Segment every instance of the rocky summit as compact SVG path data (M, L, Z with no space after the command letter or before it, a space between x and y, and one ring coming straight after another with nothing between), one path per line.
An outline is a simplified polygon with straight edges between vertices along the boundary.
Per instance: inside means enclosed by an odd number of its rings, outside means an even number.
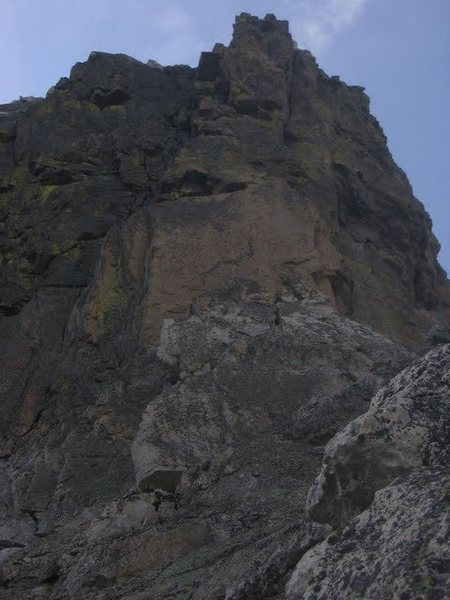
M202 54L197 68L142 63L125 55L94 52L49 90L46 98L25 98L0 107L0 497L0 600L442 600L450 596L450 283L437 261L438 243L432 233L430 219L388 150L383 130L370 112L365 90L324 74L309 51L297 49L285 21L242 14L236 19L232 42Z

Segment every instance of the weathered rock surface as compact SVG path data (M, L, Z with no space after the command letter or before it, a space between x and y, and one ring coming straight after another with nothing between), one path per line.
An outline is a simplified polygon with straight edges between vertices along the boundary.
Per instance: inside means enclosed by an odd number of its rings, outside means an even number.
M198 477L205 483L226 465L231 469L250 459L256 461L250 470L269 472L276 438L279 453L284 444L288 454L274 470L275 480L266 482L264 472L258 474L262 497L271 489L279 488L283 469L300 468L300 463L315 467L315 447L321 446L352 412L358 413L388 372L397 370L407 355L384 337L375 335L367 328L339 317L322 298L313 296L300 302L294 298L272 306L256 302L239 305L210 307L208 311L199 313L182 322L166 321L162 331L162 342L158 350L159 357L177 370L180 381L166 390L146 408L133 448L138 486L171 490L184 475L190 480ZM308 445L313 452L306 461Z
M287 599L359 599L448 598L450 580L450 345L443 345L433 350L398 375L374 397L367 412L351 423L331 440L325 451L322 470L308 495L308 513L313 520L345 528L334 532L322 543L306 554L299 563L287 587Z
M348 86L320 70L309 52L295 48L286 23L269 15L263 20L243 14L237 19L232 43L202 54L198 68L144 64L125 56L94 52L51 89L45 99L27 99L0 107L0 475L0 599L216 599L281 598L290 572L306 550L323 539L329 528L309 521L304 509L307 492L319 470L325 443L350 421L365 411L373 394L425 346L443 341L449 326L450 286L436 259L438 247L428 217L401 170L394 163L362 87Z
M416 598L431 600L444 600L449 597L450 581L450 475L448 467L420 468L395 480L392 484L377 493L370 508L357 517L340 533L332 534L327 540L304 555L287 587L287 599L293 600L400 600Z
M243 304L215 302L206 307L193 307L190 318L165 323L157 353L170 371L170 380L145 408L141 405L142 421L132 444L137 488L130 493L135 472L124 453L126 419L115 415L113 390L86 409L81 420L50 457L47 452L55 432L42 442L41 462L23 465L22 474L9 472L14 484L11 506L29 508L48 529L43 539L35 538L28 549L16 549L3 566L5 578L10 580L26 555L35 566L38 583L42 546L57 549L57 579L52 586L52 598L90 598L91 589L97 598L141 597L142 588L150 588L148 598L182 596L196 590L192 598L226 597L232 599L269 596L282 593L286 576L305 550L324 538L325 528L308 522L303 511L306 493L319 467L324 443L351 418L363 411L373 393L411 357L407 351L366 327L339 316L323 296L305 290L302 302L291 295L273 306L257 300ZM138 389L114 389L114 393L130 409ZM51 472L53 462L62 465L53 482L41 480ZM119 482L120 473L102 473L109 459L108 469L128 470L128 477ZM83 513L73 516L75 498L85 506ZM38 491L43 489L49 498L40 505ZM109 443L115 446L116 456L110 457ZM26 593L38 593L30 585Z
M308 509L311 517L317 521L330 523L338 527L347 523L350 518L368 506L372 501L375 491L384 487L398 476L420 466L450 465L450 345L443 345L430 352L421 360L395 377L390 384L376 395L366 413L351 423L328 444L321 473L310 492L308 499Z

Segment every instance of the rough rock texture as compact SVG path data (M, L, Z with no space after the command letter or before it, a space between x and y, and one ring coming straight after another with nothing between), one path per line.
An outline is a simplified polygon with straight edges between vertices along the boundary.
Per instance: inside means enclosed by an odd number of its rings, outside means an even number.
M346 528L332 533L327 539L302 557L287 587L287 599L292 600L358 599L363 598L378 600L420 598L432 600L448 598L450 584L450 344L431 351L422 359L396 376L390 384L376 395L367 413L358 418L332 440L326 448L322 471L308 495L309 514L315 520Z
M308 51L296 49L285 23L269 15L261 20L245 14L237 18L232 43L202 54L198 68L141 63L128 57L94 52L51 89L45 99L25 99L0 107L0 471L0 599L212 599L281 598L291 570L306 550L323 539L329 528L308 521L304 509L307 491L319 470L324 444L352 419L366 410L372 395L425 346L447 339L449 322L449 284L436 259L438 247L428 217L401 170L395 165L362 88L347 85L321 71Z
M180 382L168 388L145 409L138 434L133 445L133 458L137 472L137 482L142 488L149 485L147 479L153 477L150 487L165 487L158 477L169 477L169 472L176 479L209 464L213 457L219 456L218 460L237 465L243 460L247 460L255 437L255 460L267 469L273 457L274 434L278 431L280 452L283 439L295 441L292 451L306 453L302 440L313 447L322 444L353 411L358 412L382 380L386 363L394 372L405 355L381 336L376 336L366 328L338 317L327 304L316 298L302 301L280 302L272 307L257 303L212 308L206 313L199 313L182 322L167 321L163 329L159 357L177 369ZM285 458L274 472L277 478L281 476L283 464L290 470L294 464L299 469L300 458ZM262 490L277 486L275 482L262 484ZM311 456L306 464L315 462Z
M303 301L288 296L273 306L259 302L222 304L217 301L205 307L193 307L190 318L165 321L157 354L167 364L169 381L145 408L141 405L142 420L132 445L137 489L129 492L135 472L123 447L127 438L124 416L116 413L119 399L130 410L140 387L117 385L86 408L77 426L65 423L64 442L56 424L41 444L40 462L30 461L18 471L15 457L8 472L13 482L11 505L36 517L36 532L30 552L10 536L10 546L17 546L3 566L5 579L14 579L24 556L28 556L27 578L34 577L23 589L38 594L42 554L50 545L59 555L51 555L57 572L50 597L59 598L94 598L187 597L202 599L217 597L232 599L269 596L282 592L286 575L304 551L323 538L325 529L307 522L303 508L308 488L319 468L324 443L351 418L364 411L371 396L411 356L388 339L355 322L340 317L321 294L307 292ZM74 516L75 500L86 508ZM143 588L152 590L148 596L140 596ZM4 515L8 524L13 514Z
M395 377L390 384L376 395L366 413L351 423L327 445L322 470L308 496L308 509L311 517L317 521L330 523L337 527L341 526L371 503L375 491L385 486L398 476L418 466L450 465L450 345L444 345L430 352L421 360Z
M450 476L448 468L433 467L426 469L418 469L409 475L401 477L384 489L376 493L374 501L370 508L357 517L339 534L332 534L327 540L305 554L295 571L287 587L287 600L403 600L419 598L425 600L445 600L449 598L450 582Z

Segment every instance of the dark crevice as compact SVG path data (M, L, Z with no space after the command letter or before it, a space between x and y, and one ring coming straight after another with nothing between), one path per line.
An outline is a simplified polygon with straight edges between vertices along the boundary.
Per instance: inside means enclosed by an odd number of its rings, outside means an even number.
M0 539L0 549L15 548L26 548L25 544L23 544L9 540L6 540Z
M40 409L29 428L23 433L21 434L16 434L15 437L18 438L22 438L29 434L32 430L36 428L41 418L44 411L44 409Z
M21 308L17 306L10 306L0 305L0 314L4 315L5 316L14 316L18 314L20 312Z
M56 571L51 573L47 576L42 579L41 582L41 583L53 585L59 580L59 575L57 569Z
M109 90L102 88L98 88L93 91L91 97L91 101L102 109L111 106L119 106L124 104L131 99L130 94L119 88L117 89Z
M21 511L25 514L26 514L31 517L35 525L35 530L37 530L39 526L39 524L38 519L36 515L36 511L32 509L24 509Z
M178 194L182 197L194 197L209 196L224 193L230 193L246 189L248 185L246 182L226 181L213 177L201 171L191 170L185 173L182 178L175 181L166 181L162 186L161 190L162 194Z
M330 281L335 299L338 307L342 314L346 316L352 316L354 311L354 283L352 279L344 273L337 271L334 275L330 276Z
M280 310L278 306L275 306L274 309L274 324L277 326L281 325L281 319Z

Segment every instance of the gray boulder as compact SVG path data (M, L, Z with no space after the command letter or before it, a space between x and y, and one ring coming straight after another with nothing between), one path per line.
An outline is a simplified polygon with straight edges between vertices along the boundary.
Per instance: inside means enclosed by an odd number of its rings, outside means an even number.
M296 569L287 587L287 600L404 600L408 599L439 600L449 599L450 581L450 520L449 505L450 476L448 469L441 467L425 468L421 467L409 475L401 477L389 486L375 494L375 499L371 507L353 520L342 532L330 535L328 539L305 554Z
M420 466L449 465L450 454L450 345L444 345L434 349L421 359L394 378L390 384L376 395L367 412L351 423L327 445L322 470L309 493L307 504L309 514L314 521L329 523L336 527L344 525L354 516L369 506L377 490L386 486L398 476Z

